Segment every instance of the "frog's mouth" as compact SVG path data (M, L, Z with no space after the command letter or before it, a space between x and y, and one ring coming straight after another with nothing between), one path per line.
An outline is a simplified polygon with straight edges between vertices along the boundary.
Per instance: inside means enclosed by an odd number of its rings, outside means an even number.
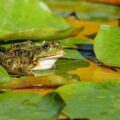
M64 54L64 50L60 50L60 51L55 54L57 55L50 56L43 58L40 59L38 63L32 70L44 70L52 68L56 62L58 58L62 57Z

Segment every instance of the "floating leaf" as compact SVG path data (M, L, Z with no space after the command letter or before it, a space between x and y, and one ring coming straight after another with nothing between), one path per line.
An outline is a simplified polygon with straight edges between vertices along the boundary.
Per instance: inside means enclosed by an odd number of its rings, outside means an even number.
M5 82L0 84L0 89L14 89L23 88L38 87L56 87L67 84L78 81L80 79L74 75L69 74L65 73L64 72L64 76L63 74L56 74L46 75L33 77L29 77L13 78L9 79L9 81Z
M56 30L52 29L51 30L51 33L50 30L43 29L42 31L40 28L49 28L63 29L67 29L69 26L66 22L65 20L60 17L53 14L52 13L44 3L40 0L27 0L29 1L23 0L4 0L0 0L0 24L0 39L1 41L6 40L6 41L9 40L14 39L12 40L19 39L33 39L34 36L34 39L38 39L41 35L42 33L43 40L46 36L45 37L46 33L48 37L49 31L50 33L50 37L52 33L52 36ZM35 7L34 8L34 9L31 8ZM44 35L43 33L44 31ZM60 32L59 34L61 34Z
M120 81L114 81L116 80L109 82L98 83L82 82L73 83L75 84L66 85L57 89L57 91L62 97L66 104L66 106L64 110L63 109L63 113L72 119L75 118L90 120L115 120L113 119L119 120L120 118L120 94L119 96L120 90Z
M56 93L49 94L43 97L37 94L19 93L3 93L5 94L0 94L0 109L1 107L0 114L0 118L3 120L35 120L56 120L58 115L65 105L64 101L62 100L60 96Z
M77 15L77 17L78 17L83 20L88 20L101 21L105 21L112 20L120 18L120 7L118 6L111 5L107 4L97 3L90 2L86 1L88 2L77 0L63 0L65 1L61 0L63 1L57 0L45 0L46 2L53 10L54 11L58 14L62 16L66 16L70 14L71 12L75 11Z
M48 41L46 40L58 40L72 36L76 35L77 34L81 31L81 28L69 28L61 30L53 28L45 28L43 29L36 29L28 30L20 32L13 33L9 33L5 35L1 35L0 38L0 43L4 43L17 42L28 40L37 41L39 42L44 40Z
M120 29L119 27L115 27L104 25L102 26L101 26L99 31L95 39L94 48L95 53L97 58L100 62L105 64L106 65L118 67L120 67Z
M85 67L89 66L89 63L88 62L81 59L82 60L77 60L63 59L59 59L56 64L55 71L56 69L56 72L60 73L63 72L61 73L66 72L79 68L80 67Z
M0 67L0 84L6 82L8 82L10 79L10 77L6 70L1 66Z
M1 15L0 23L1 33L5 33L14 32L22 31L35 28L44 28L48 27L63 28L67 28L68 26L66 22L61 18L60 17L53 14L52 13L46 5L40 0L28 0L30 1L22 0L23 1L19 0L1 0L0 3L0 17ZM34 9L30 9L33 8L34 6Z
M75 49L64 49L65 52L63 57L61 58L72 59L78 59L76 60L81 59L81 55L80 55L79 51L78 51Z
M80 81L80 77L78 75L74 74L65 73L61 73L61 76L65 77L65 78L70 80L73 79L74 81L75 82ZM71 83L72 83L72 82L71 81Z
M80 44L92 44L92 41L86 40L87 39L74 38L69 38L61 40L61 43L64 48L77 48L77 45Z

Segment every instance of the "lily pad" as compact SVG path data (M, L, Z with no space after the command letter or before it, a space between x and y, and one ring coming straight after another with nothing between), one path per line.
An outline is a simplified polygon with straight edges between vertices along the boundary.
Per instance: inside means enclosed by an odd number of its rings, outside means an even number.
M68 38L61 40L61 43L64 48L75 48L73 49L78 48L77 45L82 44L93 44L93 42L89 40L85 39L77 38Z
M67 28L68 26L64 19L63 19L60 17L53 14L52 13L48 7L47 7L43 1L39 0L27 0L29 1L23 0L16 0L1 0L0 3L0 24L1 31L0 33L4 33L15 32L29 30L27 29L40 28L52 27L59 28ZM34 10L33 8L34 6Z
M43 1L39 0L16 0L0 0L0 36L0 40L17 39L29 39L33 37L38 39L39 37L41 38L39 34L43 33L44 31L44 36L48 32L50 32L50 29L48 30L42 30L39 28L49 28L62 29L62 30L65 29L69 28L69 26L64 19L60 17L53 14L52 13ZM44 39L44 37L42 38Z
M81 28L77 28L79 29L69 27L69 28L61 30L60 29L52 28L48 28L36 29L32 29L31 31L31 29L24 31L15 32L6 34L0 36L0 43L4 44L14 42L20 42L28 40L31 40L36 42L40 42L44 40L48 41L53 40L58 40L63 39L69 37L75 36L77 34L81 31Z
M120 17L120 7L118 6L108 4L96 3L77 0L60 0L62 1L58 0L45 0L46 2L53 11L58 14L62 16L67 16L72 14L70 13L76 12L77 18L84 20L88 20L101 21L106 21L110 20L119 19Z
M8 82L10 79L10 77L6 70L1 66L0 67L0 84L6 82Z
M66 85L57 89L57 91L62 97L66 104L66 106L64 110L63 109L63 113L72 119L75 118L90 120L115 120L113 119L119 120L120 118L120 94L119 96L120 90L120 81L110 81L108 82L99 83L83 82L79 82L68 85Z
M56 93L49 94L43 97L41 95L35 94L29 93L31 94L25 93L2 93L4 94L0 94L0 109L1 107L0 114L0 118L3 120L36 120L56 120L58 115L65 105L64 101L62 100L60 96Z
M95 54L99 62L103 63L103 64L111 66L120 67L120 29L119 27L115 27L104 25L102 26L101 26L99 31L95 39L94 48Z
M62 73L70 71L76 69L80 67L85 67L89 66L89 62L85 61L81 59L82 60L78 60L64 59L59 59L56 64L55 70L57 73L61 73L62 71Z
M12 89L25 88L40 87L56 87L67 84L74 82L76 82L80 79L79 78L77 75L73 75L65 73L63 74L55 74L47 75L32 77L28 77L14 78L10 78L9 81L5 81L7 79L5 79L6 77L4 76L5 78L4 78L5 80L3 81L5 82L0 83L0 88L1 90L6 89Z
M71 59L76 60L80 60L81 59L81 55L80 55L79 51L78 51L75 49L64 49L65 52L63 57L61 58Z

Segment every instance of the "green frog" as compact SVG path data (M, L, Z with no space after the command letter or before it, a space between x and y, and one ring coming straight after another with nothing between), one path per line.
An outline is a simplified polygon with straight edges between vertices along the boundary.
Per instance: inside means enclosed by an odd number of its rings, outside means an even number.
M58 41L50 42L44 42L40 45L35 43L31 41L27 41L25 42L12 44L10 48L6 49L6 51L4 52L0 52L0 63L8 72L9 73L15 75L33 75L33 70L40 70L49 69L53 67L58 58L62 57L64 55L64 51L59 42Z

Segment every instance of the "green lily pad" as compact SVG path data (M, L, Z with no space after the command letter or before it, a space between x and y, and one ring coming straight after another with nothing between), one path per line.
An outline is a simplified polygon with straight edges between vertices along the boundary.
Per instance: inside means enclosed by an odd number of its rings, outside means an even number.
M66 72L73 70L74 70L81 67L85 67L89 66L89 62L85 61L81 59L82 60L78 60L64 59L59 59L56 64L55 69L55 70L58 74L59 73L63 72L61 73Z
M63 29L67 29L69 26L64 19L60 17L53 14L52 13L43 1L39 0L27 0L29 1L23 0L0 0L0 38L1 42L3 40L14 39L29 39L33 37L38 39L39 37L41 38L39 34L41 34L41 31L43 36L49 32L50 32L50 29L48 30L42 30L39 28L47 28ZM43 34L44 31L44 35Z
M6 77L4 76L5 78L4 78L5 80L3 81L5 82L0 83L0 88L1 90L5 89L3 90L12 89L24 88L35 87L56 87L67 84L74 82L77 82L79 79L80 78L76 75L69 74L65 73L61 74L52 74L40 76L32 77L28 77L14 78L10 78L9 81L5 81L7 79L5 79Z
M93 42L89 40L85 39L77 38L68 38L61 40L61 43L64 48L75 48L73 49L78 48L77 45L82 44L93 44Z
M80 29L82 28L77 28L79 29L69 27L69 28L61 30L59 29L54 28L50 28L34 29L30 30L32 29L30 29L26 31L15 32L6 34L0 36L0 43L5 44L4 47L8 46L10 44L8 43L15 42L21 42L27 40L31 40L37 42L42 42L44 40L48 41L53 40L59 40L69 37L73 36L80 32L81 31Z
M77 16L77 18L79 18L83 20L105 21L119 19L120 17L120 7L118 6L107 4L89 2L77 0L45 0L45 1L53 11L54 12L62 16L68 16L72 11L76 12Z
M60 17L53 14L52 13L48 7L47 7L43 1L39 0L27 0L29 1L23 0L11 0L1 0L0 3L0 17L1 17L0 21L1 25L0 23L1 32L0 33L4 33L15 32L24 31L29 29L38 28L54 27L57 28L67 28L68 26L66 22Z
M10 77L6 70L1 66L0 67L0 84L6 82L8 82L10 79Z
M61 58L71 59L76 60L74 59L78 60L81 60L81 56L82 57L80 53L80 52L75 49L64 49L65 52L63 57Z
M31 94L25 93L2 93L4 94L0 94L0 108L1 108L0 112L0 116L1 120L34 120L56 120L58 115L59 115L61 110L62 110L65 105L64 101L62 100L60 96L56 93L49 94L43 97L41 95L35 94L29 93Z
M97 83L83 82L79 82L68 85L66 85L57 89L57 91L62 97L66 104L66 106L64 110L63 109L63 113L72 119L75 118L90 120L119 120L120 118L120 81L113 81L109 82Z
M106 65L118 67L120 67L120 29L119 27L115 27L104 25L102 26L101 26L99 31L95 39L94 48L95 53L98 60L100 62Z

